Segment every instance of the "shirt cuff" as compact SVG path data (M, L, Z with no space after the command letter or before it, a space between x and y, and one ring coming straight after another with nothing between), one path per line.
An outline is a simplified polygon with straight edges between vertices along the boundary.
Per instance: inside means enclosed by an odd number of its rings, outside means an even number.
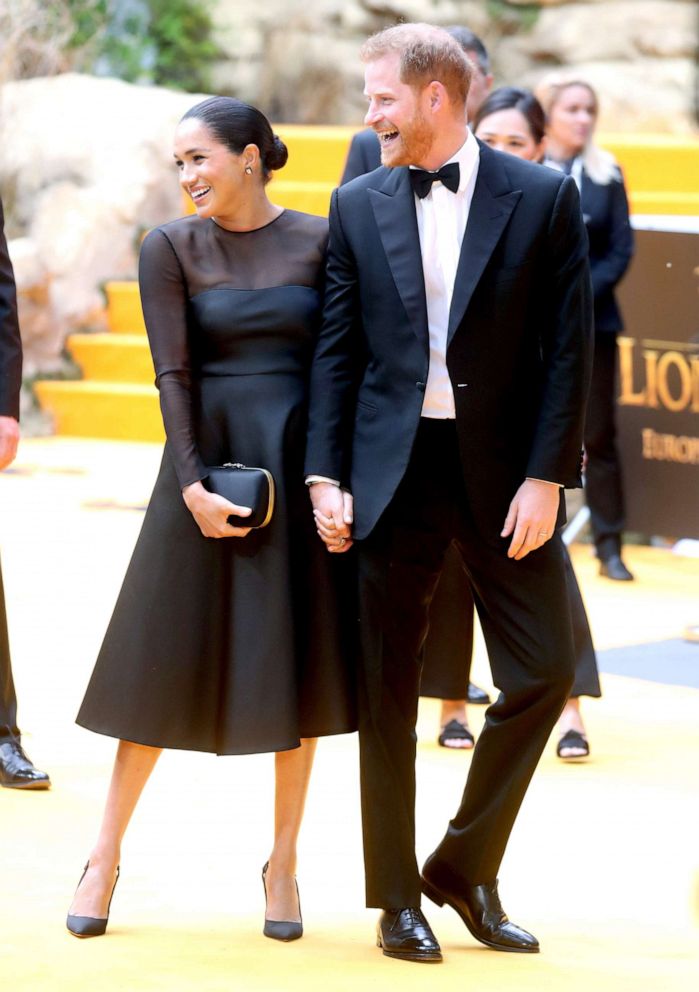
M305 484L308 486L318 483L324 483L331 484L339 488L341 483L337 480L317 475L308 475L305 480Z
M548 480L537 479L532 477L525 477L529 481L533 481L542 482L546 484L555 486L559 488L563 488L562 484Z

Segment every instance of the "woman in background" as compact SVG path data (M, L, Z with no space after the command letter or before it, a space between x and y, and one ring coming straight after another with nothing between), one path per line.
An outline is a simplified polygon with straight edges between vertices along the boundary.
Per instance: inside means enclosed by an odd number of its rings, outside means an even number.
M473 122L475 136L493 148L533 162L541 162L545 149L545 117L541 105L530 91L513 87L501 87L493 92L481 106ZM590 751L580 710L579 697L583 695L599 697L601 693L596 658L589 626L579 587L569 556L566 550L566 580L571 611L576 659L575 683L559 721L558 756L565 760L574 760L587 757Z
M550 80L541 84L540 96L547 118L546 130L547 138L545 163L571 175L578 186L590 247L589 257L594 297L595 352L585 431L586 468L585 473L585 490L601 575L617 581L631 581L633 577L620 556L625 517L621 466L616 444L615 385L617 354L616 338L623 325L614 290L627 269L633 253L633 240L627 198L622 175L612 155L596 146L593 137L598 115L598 96L588 83L577 80Z

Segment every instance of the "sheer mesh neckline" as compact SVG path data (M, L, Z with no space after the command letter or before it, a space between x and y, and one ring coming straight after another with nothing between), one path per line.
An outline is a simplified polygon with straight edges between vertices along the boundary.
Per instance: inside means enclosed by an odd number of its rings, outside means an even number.
M222 231L226 234L241 235L253 234L267 229L273 225L279 220L286 215L287 211L285 207L279 214L267 223L257 228L239 231L226 228L219 224L212 216L210 219L216 230Z

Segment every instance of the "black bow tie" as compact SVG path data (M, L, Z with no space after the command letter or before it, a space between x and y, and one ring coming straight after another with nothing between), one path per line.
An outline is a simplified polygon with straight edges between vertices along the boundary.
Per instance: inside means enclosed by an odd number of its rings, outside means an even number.
M459 162L453 162L445 165L436 172L432 172L419 169L410 169L409 172L413 191L421 199L427 196L431 189L433 182L441 181L445 187L455 194L458 190L460 179Z

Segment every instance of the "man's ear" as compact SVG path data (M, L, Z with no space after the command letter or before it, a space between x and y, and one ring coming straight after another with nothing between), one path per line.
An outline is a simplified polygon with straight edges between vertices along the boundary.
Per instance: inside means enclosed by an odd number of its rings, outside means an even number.
M428 94L428 105L431 112L437 112L444 107L447 96L445 88L441 82L434 80L427 86Z

